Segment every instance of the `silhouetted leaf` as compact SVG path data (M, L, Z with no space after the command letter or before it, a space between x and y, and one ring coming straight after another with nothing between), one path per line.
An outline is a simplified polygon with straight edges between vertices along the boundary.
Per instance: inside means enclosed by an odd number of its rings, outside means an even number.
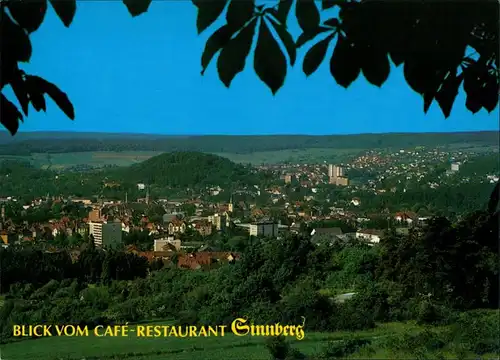
M319 27L320 21L320 14L318 9L314 1L315 0L297 0L296 7L296 14L299 25L304 32L307 32L315 29Z
M239 0L231 0L226 15L226 20L228 25L232 27L241 28L253 17L255 9L255 4L253 0L247 0L243 1Z
M332 34L320 41L309 49L305 56L303 64L303 71L306 76L309 76L316 71L325 57L327 52L328 46L333 38L334 38L335 34Z
M27 88L22 76L22 72L18 70L14 75L11 80L10 84L20 104L23 111L26 116L28 115L29 100L28 95Z
M482 107L481 100L477 95L478 94L471 93L467 94L466 101L466 108L474 114L478 112Z
M334 6L342 4L346 2L346 0L322 0L322 9L325 10L334 7Z
M153 0L123 0L123 1L132 17L135 17L142 14L143 13L147 12L148 9L152 1Z
M27 76L27 80L34 89L36 88L41 94L46 94L51 97L58 106L70 119L74 120L75 116L74 108L67 95L67 94L62 91L55 85L51 83L44 79L37 76ZM45 100L42 105L41 101L39 105L45 112Z
M424 113L426 114L435 98L435 92L428 92L423 94L424 106Z
M419 58L413 57L407 60L404 64L404 68L403 70L405 79L409 86L416 92L420 94L428 93L434 91L436 86L436 71L431 65L428 61L419 61Z
M0 111L0 122L13 136L17 133L19 126L19 122L23 120L22 115L14 104L7 99L3 94L1 94Z
M484 74L481 70L479 65L475 62L468 67L464 70L464 90L467 94L472 93L476 93L480 91L482 79L481 78Z
M213 33L209 38L206 43L204 51L201 60L202 70L201 74L203 75L210 62L216 53L220 50L227 45L231 38L238 29L233 28L226 24Z
M286 24L287 19L292 5L293 4L293 0L280 0L277 11L276 15L275 15L279 21L283 24Z
M43 93L35 91L31 92L30 93L30 101L33 107L37 112L42 111L46 112L46 102Z
M337 18L333 18L326 20L324 23L324 25L330 26L334 28L337 28L339 26L339 22Z
M278 43L273 36L263 18L260 24L260 26L258 39L254 57L254 68L257 75L271 90L274 95L282 86L286 77L287 67L286 59L280 48Z
M299 35L299 36L296 43L296 47L299 48L309 41L313 39L318 35L323 32L332 31L332 29L331 28L323 27L318 27L318 28L305 32Z
M452 71L449 75L444 81L440 89L436 94L435 98L441 109L446 119L450 116L453 105L457 95L458 95L459 88L463 79L463 74L457 75L455 71Z
M2 5L0 17L1 32L0 30L1 38L2 70L3 70L3 63L8 59L12 61L12 64L18 61L27 62L30 60L32 52L32 46L28 34L18 25L13 22L9 15L5 14L5 9Z
M490 196L489 202L488 205L488 212L491 214L495 213L496 210L500 201L500 182L497 182Z
M32 0L30 1L13 1L8 3L8 7L11 14L18 24L25 29L30 33L35 31L39 28L43 21L47 8L47 0Z
M278 24L273 21L270 21L277 33L284 45L286 49L290 59L290 63L292 67L295 63L296 59L296 49L295 44L292 37L284 24Z
M365 50L367 51L362 51L360 55L362 71L364 76L368 82L376 86L381 87L383 83L387 80L390 72L390 64L386 54L380 50L370 49Z
M339 37L330 61L330 72L339 85L345 88L349 87L352 82L359 76L361 69L356 51L346 39L341 36Z
M56 13L66 27L69 27L73 19L76 12L76 0L49 0Z
M466 108L474 114L478 112L482 107L481 91L482 83L482 71L481 67L477 62L473 62L469 67L464 70L464 90L467 96L466 99Z
M237 34L235 38L231 39L228 43L222 50L217 62L217 66L219 77L226 87L229 87L234 77L244 69L247 57L251 48L257 19L254 19L250 24L245 27Z
M197 29L199 34L203 32L207 28L214 23L221 14L226 6L228 0L193 0L194 5L198 7L197 24Z
M487 111L491 113L496 107L498 103L499 99L499 86L498 77L491 73L487 73L484 77L484 84L481 89L482 105Z

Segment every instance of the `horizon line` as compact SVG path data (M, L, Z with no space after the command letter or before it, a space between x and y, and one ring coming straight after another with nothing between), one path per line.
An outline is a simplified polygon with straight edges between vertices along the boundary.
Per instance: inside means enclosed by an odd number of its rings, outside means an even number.
M291 134L283 133L279 134L187 134L146 133L136 132L138 133L126 132L110 132L88 131L58 131L60 130L50 131L39 130L19 132L16 135L12 136L8 131L0 130L0 135L4 134L9 135L11 139L15 140L16 136L32 134L97 134L125 136L135 135L144 136L196 137L204 137L215 136L220 137L243 136L249 137L270 136L312 136L316 137L325 136L344 136L367 135L380 135L389 134L393 135L424 134L456 134L479 133L485 133L500 132L500 128L499 130L479 130L457 131L443 131L421 132L372 132L368 133L322 134L295 133Z

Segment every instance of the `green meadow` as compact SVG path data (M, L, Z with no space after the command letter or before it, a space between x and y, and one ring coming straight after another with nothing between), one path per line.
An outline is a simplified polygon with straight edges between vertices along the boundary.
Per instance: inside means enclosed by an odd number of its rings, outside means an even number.
M126 166L141 162L161 153L152 151L138 151L108 152L104 151L102 152L84 152L47 154L35 153L30 156L0 155L0 160L21 160L28 161L35 167L44 169L61 170L71 167L85 165L95 167L102 167L107 165ZM346 161L361 152L363 149L350 149L346 150L340 149L316 148L296 150L267 151L255 152L246 154L224 153L214 153L217 155L227 158L232 161L238 163L249 163L255 165L266 163L270 164L286 162L287 161L295 163L320 162L324 161L333 162L341 162Z
M167 359L172 360L188 360L192 359L209 360L233 359L248 360L266 360L271 358L265 344L265 338L248 336L239 337L231 334L222 337L168 338L158 337L154 338L140 337L130 333L128 337L95 337L90 331L90 337L49 337L17 341L0 346L2 360L101 360L122 359L153 360ZM371 340L371 344L348 356L351 359L408 359L415 358L416 353L422 350L417 348L415 352L395 350L391 344L390 339L421 333L427 329L412 322L379 324L375 329L354 332L306 333L303 341L292 338L287 339L290 345L307 356L320 353L329 344L348 339L362 339ZM436 352L427 352L427 359L457 359L455 347L445 347ZM498 358L498 354L483 354L480 359L491 359ZM462 354L467 358L479 359L476 354ZM445 327L431 327L438 334ZM157 322L153 325L162 325Z
M239 359L260 360L269 358L269 353L265 346L265 338L248 336L240 337L228 333L223 337L171 338L156 337L156 338L138 337L131 333L128 337L96 337L90 332L90 337L48 337L18 341L0 346L2 359L13 360L25 360L88 359L127 359L156 360L163 359L180 360L196 358L204 360ZM389 336L407 330L418 330L418 326L411 324L392 323L381 325L375 329L351 333L347 332L327 333L306 333L303 341L292 338L288 339L292 346L306 354L312 354L322 350L323 346L329 341L341 340L347 337L368 338L376 338Z
M59 170L82 165L94 167L100 167L113 165L120 166L128 166L148 159L161 153L157 151L124 151L120 152L106 151L89 152L73 152L48 154L44 153L34 153L30 156L0 155L0 160L21 160L28 161L38 168L46 169ZM336 148L315 148L291 149L272 151L259 151L248 153L235 153L223 152L214 154L227 158L235 163L248 163L253 165L281 163L285 162L296 163L318 163L322 162L335 163L347 162L367 150L360 144L359 148L340 149ZM495 147L484 145L467 144L447 144L446 149L453 151L473 152L480 153L496 151Z

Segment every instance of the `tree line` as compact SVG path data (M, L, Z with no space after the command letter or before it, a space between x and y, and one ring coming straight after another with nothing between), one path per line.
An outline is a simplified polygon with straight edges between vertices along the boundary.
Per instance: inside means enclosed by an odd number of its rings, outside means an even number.
M3 139L5 133L0 132L0 155L8 155L29 156L34 153L57 153L111 151L117 152L134 151L158 151L162 152L183 151L194 151L214 153L223 153L246 154L254 152L318 148L349 149L382 149L386 148L403 149L417 146L438 147L442 146L470 144L474 146L498 146L498 137L496 132L483 131L485 132L472 132L437 134L438 133L420 134L385 134L333 135L314 136L300 135L291 136L287 135L247 136L218 136L212 135L180 137L163 137L156 135L128 137L124 136L110 136L106 139L106 134L97 134L90 138L82 136L75 139L73 134L68 134L69 140L59 133L57 139L48 134L44 138L33 138L26 134L19 134L13 139Z

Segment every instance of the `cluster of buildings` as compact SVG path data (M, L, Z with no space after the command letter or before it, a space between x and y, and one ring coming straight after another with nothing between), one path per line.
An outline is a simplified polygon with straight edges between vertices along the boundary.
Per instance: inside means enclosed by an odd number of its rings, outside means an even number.
M299 172L296 174L284 174L282 178L285 184L292 184L299 183L300 185L304 185L312 180L312 184L318 184L322 183L321 178L324 173L322 174L320 169L314 169L316 170L320 170L319 173L314 171L307 170L308 165L306 164L296 169ZM338 165L329 164L327 172L328 179L328 183L333 185L342 186L348 186L349 182L348 177L345 175L343 167ZM300 182L298 178L302 171L307 176L307 180Z

